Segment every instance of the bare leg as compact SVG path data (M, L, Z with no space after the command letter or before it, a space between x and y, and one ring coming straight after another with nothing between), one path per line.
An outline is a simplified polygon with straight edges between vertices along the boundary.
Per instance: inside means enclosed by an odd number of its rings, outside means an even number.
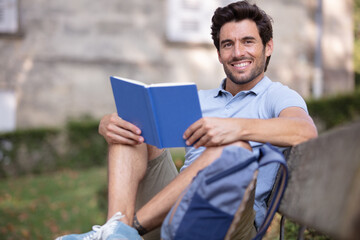
M108 152L108 219L114 215L118 210L126 216L120 220L129 225L132 225L134 213L136 195L139 183L145 175L147 167L148 159L152 159L161 154L163 150L160 150L154 147L149 147L145 144L137 145L132 145L110 144Z
M151 230L161 225L162 222L180 194L190 183L199 170L203 169L210 164L221 155L224 146L222 147L217 147L207 148L201 156L182 172L168 185L151 200L142 208L137 212L137 216L139 221L147 230ZM251 150L250 145L246 142L238 142L231 145L236 145Z

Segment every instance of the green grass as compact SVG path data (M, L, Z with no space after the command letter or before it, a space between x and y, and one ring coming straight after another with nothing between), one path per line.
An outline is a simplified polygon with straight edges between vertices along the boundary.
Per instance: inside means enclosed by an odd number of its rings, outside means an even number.
M106 184L106 169L102 167L89 169L82 171L74 171L68 170L56 173L36 176L30 176L13 179L4 180L0 182L0 233L1 239L7 240L18 239L53 239L60 234L75 232L84 232L89 231L91 226L95 224L103 224L106 212L100 208L98 203L97 194Z
M280 224L281 215L277 213L268 229L267 233L263 239L266 240L278 240L279 238ZM298 239L298 234L300 227L300 225L293 222L287 219L285 220L284 235L284 239L289 240L294 240ZM304 233L304 239L307 240L331 240L330 238L317 232L312 229L306 229Z
M72 233L82 233L91 230L91 226L104 223L106 216L106 166L78 170L65 170L53 173L4 179L0 180L0 240L7 240L30 239L53 239L57 236ZM184 149L174 149L171 151L174 161L179 169L183 163L184 157Z
M22 177L3 180L0 183L0 239L5 240L30 239L53 239L57 236L72 233L81 233L89 231L94 224L104 224L106 215L106 198L105 194L106 190L106 167L98 167L83 170L65 170L56 173ZM264 239L269 240L279 239L279 232L278 227L280 218L277 214ZM285 225L286 233L286 239L296 239L298 226L288 220ZM183 160L183 150L175 149L171 152L176 163L178 160L179 168ZM312 231L307 230L305 239L312 239L321 240L330 239L317 234Z

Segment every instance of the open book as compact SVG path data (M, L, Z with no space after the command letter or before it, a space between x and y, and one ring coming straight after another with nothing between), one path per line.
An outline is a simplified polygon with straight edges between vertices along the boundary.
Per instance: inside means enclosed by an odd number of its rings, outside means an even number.
M136 81L112 76L110 79L113 91L116 106L118 114L122 119L132 123L141 129L144 138L146 143L161 148L178 147L182 147L186 146L183 136L186 129L193 123L202 117L196 85L193 83L175 83L153 84L149 85Z

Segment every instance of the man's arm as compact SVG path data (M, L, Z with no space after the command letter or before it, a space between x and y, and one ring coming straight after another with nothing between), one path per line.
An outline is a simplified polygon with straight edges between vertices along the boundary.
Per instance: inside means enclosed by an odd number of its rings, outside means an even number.
M277 118L267 119L255 119L233 118L203 118L194 123L185 131L184 136L188 145L195 143L194 147L206 146L205 147L224 145L241 140L245 141L268 142L277 146L292 146L308 140L317 137L317 131L314 123L310 116L301 108L297 107L290 107L283 110Z

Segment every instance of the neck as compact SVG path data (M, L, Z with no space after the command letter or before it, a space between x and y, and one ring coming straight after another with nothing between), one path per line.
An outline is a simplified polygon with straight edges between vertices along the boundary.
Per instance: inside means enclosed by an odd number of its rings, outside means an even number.
M237 84L232 81L228 78L226 78L225 86L225 90L229 92L234 96L238 93L242 91L247 91L252 89L252 88L256 86L256 84L260 82L263 78L264 77L264 73L263 73L258 76L258 77L247 83L243 84Z

